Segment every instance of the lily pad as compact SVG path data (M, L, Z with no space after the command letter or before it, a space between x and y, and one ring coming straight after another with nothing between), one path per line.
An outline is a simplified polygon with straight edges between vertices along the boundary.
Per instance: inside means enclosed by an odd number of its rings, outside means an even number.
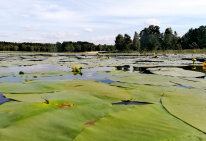
M112 81L116 81L129 83L146 84L153 85L170 86L174 85L175 84L171 83L171 80L175 80L180 78L178 78L167 76L156 75L148 74L143 74L133 73L132 75L129 73L125 74L125 77L114 77L106 78L112 80Z
M0 88L0 92L4 94L28 94L45 93L59 91L64 90L66 86L66 82L65 81L55 80L36 80L28 82L26 84L18 83L1 83Z
M164 86L148 85L135 84L127 83L111 83L112 86L115 86L124 88L128 91L133 95L133 101L143 102L154 103L160 103L160 100L162 96L165 92L172 91L173 91L180 88L169 86Z
M35 77L33 76L40 77L44 77L55 76L59 76L64 75L73 74L73 72L59 71L43 71L41 72L36 72L28 73L24 73L24 75L14 75L17 77Z
M202 89L206 89L205 85L206 87L206 79L194 78L182 78L184 79L179 79L171 80L172 83L173 81L173 83L189 87L198 88Z
M13 75L15 73L9 72L7 73L0 73L0 77L9 76L9 75Z
M171 92L166 92L163 97L162 99L162 103L167 110L172 114L185 122L193 126L206 133L206 119L205 121L206 113L206 109L205 111L206 105L206 92L205 90L195 89L185 89L183 90L178 90Z
M40 102L44 99L45 100L54 100L56 103L58 99L61 102L68 102L85 103L89 104L93 103L91 101L95 102L100 101L106 101L110 103L114 103L119 102L123 100L132 100L133 96L130 92L125 90L126 89L111 86L107 84L98 82L83 80L63 81L39 80L36 80L28 82L26 84L12 83L1 83L4 85L1 85L0 90L6 97L20 101ZM8 88L12 87L16 88L15 90L11 89Z
M203 76L206 74L199 72L192 71L181 69L183 68L151 68L147 70L150 70L152 73L160 75L164 75L178 77L194 77Z
M90 140L99 141L114 140L123 141L127 140L132 141L149 141L172 140L177 141L194 140L192 141L205 140L206 136L205 134L190 126L178 119L171 115L160 105L152 104L154 105L134 106L136 107L126 109L116 113L110 114L103 118L99 120L91 126L84 129L74 140L75 141Z
M0 122L0 140L4 140L11 141L13 140L18 141L37 140L42 140L46 141L53 140L59 141L60 140L72 140L85 128L89 126L89 125L85 123L92 122L97 122L101 118L105 116L110 113L114 113L128 108L133 106L122 106L100 105L92 105L76 106L68 108L60 108L49 105L44 105L47 107L41 106L34 104L26 105L17 109L14 109L8 113L6 112L0 112L0 120L4 122ZM10 103L6 103L5 106L9 106Z
M8 98L19 101L23 102L21 101L32 102L43 102L41 103L45 102L45 99L41 98L43 97L43 94L4 94L5 97Z

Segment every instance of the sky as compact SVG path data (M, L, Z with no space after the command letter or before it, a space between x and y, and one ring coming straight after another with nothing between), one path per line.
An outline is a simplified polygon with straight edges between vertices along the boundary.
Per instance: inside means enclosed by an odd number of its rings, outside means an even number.
M135 30L139 34L141 30L150 25L156 25L160 26L160 31L164 32L166 28L171 27L173 31L177 31L178 35L181 36L185 34L190 28L197 28L202 25L205 25L206 21L206 0L0 0L0 41L19 42L29 42L52 43L67 41L85 41L97 44L104 44L113 45L115 38L118 34L128 34L133 38Z

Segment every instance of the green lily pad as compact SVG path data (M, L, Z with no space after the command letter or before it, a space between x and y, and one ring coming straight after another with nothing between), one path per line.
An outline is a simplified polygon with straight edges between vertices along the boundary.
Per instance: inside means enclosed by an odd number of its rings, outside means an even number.
M160 75L164 75L178 77L194 77L203 76L206 74L199 72L192 71L181 69L183 68L151 68L147 70L150 70L152 73Z
M153 85L170 86L175 85L169 81L173 80L180 79L178 78L167 76L156 75L148 74L143 74L133 73L132 75L129 73L124 75L126 76L124 77L112 77L106 78L111 80L113 81L117 81L129 83L146 84Z
M17 77L35 77L33 76L38 77L44 77L55 76L59 76L64 75L73 74L73 72L59 71L43 71L41 72L36 72L28 73L24 73L24 75L14 75Z
M115 71L111 71L107 72L103 71L102 72L98 72L98 74L104 74L118 76L122 76L120 77L112 77L106 78L112 80L112 81L116 81L128 83L144 84L151 85L155 85L168 86L172 86L175 84L170 81L175 80L179 80L179 78L177 77L165 76L150 74L143 74L135 72L129 72Z
M28 94L45 93L59 91L64 90L66 86L66 82L65 81L55 80L35 80L31 81L26 83L27 84L17 83L1 83L0 88L0 92L6 94Z
M78 134L82 132L83 129L89 126L105 116L110 113L114 113L131 107L132 106L122 106L100 105L92 105L76 106L67 108L63 108L55 107L50 105L46 105L46 107L40 106L36 104L28 105L14 109L8 113L9 112L0 112L0 120L5 122L0 122L0 140L13 141L13 140L18 141L39 140L49 141L50 140L58 141L61 140L73 140ZM8 107L10 103L7 103L4 105Z
M24 102L22 101L31 102L45 102L45 99L42 98L44 94L4 94L5 97L8 98L19 101Z
M133 96L133 101L143 102L154 103L160 103L160 100L162 96L165 92L172 91L173 91L180 88L169 86L164 86L148 85L135 84L127 83L111 83L112 86L115 86L124 88L130 92Z
M181 78L183 79L179 79L171 80L172 83L173 81L173 83L181 85L195 88L206 89L205 85L206 87L206 79L194 78Z
M132 141L158 141L163 140L167 141L172 140L176 141L176 140L180 141L191 140L193 141L204 140L206 139L206 135L203 133L192 127L180 120L171 115L166 111L165 112L164 108L160 105L153 104L155 105L134 106L136 107L126 109L116 113L110 114L103 118L99 120L91 126L84 129L74 140L75 141L89 140L100 141L112 140L123 141L127 140Z
M128 91L127 91L123 88L119 88L111 86L107 84L98 82L83 80L64 81L38 80L33 80L35 81L30 81L25 84L14 83L1 83L4 84L0 86L0 92L2 92L8 98L14 99L19 101L36 102L41 102L45 100L56 100L54 101L60 100L60 102L66 102L70 101L79 103L84 102L89 104L92 101L106 101L110 103L114 103L119 102L123 100L131 100L133 99L133 95ZM16 90L10 89L8 88L11 87L16 88ZM87 99L91 101L89 102L84 100L86 100Z
M193 126L206 133L206 119L205 121L206 113L206 92L205 90L195 89L186 89L182 90L178 90L173 92L166 92L163 97L162 99L162 103L165 108L172 114L185 122Z
M13 73L11 72L7 72L9 73L0 73L0 77L9 76L9 75L13 75Z

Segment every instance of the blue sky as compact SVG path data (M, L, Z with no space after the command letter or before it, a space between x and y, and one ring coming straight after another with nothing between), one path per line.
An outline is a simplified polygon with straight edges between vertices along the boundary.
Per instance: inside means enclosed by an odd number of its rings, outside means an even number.
M55 43L58 41L85 41L92 42L96 44L114 44L115 36L126 33L133 37L135 31L139 32L145 27L147 27L152 24L160 26L161 32L164 32L167 27L171 27L175 31L181 36L191 28L197 28L202 25L205 25L206 21L206 0L32 0L0 0L0 41L21 42L30 42Z

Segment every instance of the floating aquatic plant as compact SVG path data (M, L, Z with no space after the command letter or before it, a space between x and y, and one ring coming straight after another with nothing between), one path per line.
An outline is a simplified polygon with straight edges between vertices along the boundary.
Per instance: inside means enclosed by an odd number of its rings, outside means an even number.
M203 67L204 65L206 68L206 61L204 61L203 63Z
M21 71L20 70L19 75L24 75L24 73L25 72Z
M153 58L158 58L157 53L158 52L154 52L154 54Z
M77 67L76 65L75 68L74 66L72 72L82 73L81 72L82 67L78 68Z
M193 62L193 66L195 63L196 59L194 58L192 60Z

